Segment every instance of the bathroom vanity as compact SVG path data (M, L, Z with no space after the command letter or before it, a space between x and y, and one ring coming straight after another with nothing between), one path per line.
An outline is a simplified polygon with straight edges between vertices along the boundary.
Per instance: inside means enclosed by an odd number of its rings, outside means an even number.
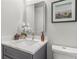
M15 40L5 41L7 40L2 41L2 59L47 59L47 40L43 41L45 42L40 42L42 41L35 39L37 40L30 40L24 39L26 40Z

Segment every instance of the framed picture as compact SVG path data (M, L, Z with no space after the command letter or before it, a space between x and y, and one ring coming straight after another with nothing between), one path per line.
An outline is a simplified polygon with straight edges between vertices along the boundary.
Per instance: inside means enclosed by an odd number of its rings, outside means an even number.
M52 23L66 22L76 22L77 20L77 1L75 0L65 0L61 1L57 1L52 3L51 6L52 7L51 14Z

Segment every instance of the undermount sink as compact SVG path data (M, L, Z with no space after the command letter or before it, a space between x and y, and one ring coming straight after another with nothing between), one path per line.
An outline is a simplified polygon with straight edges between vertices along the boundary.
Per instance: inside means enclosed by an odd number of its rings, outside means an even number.
M39 42L38 41L30 40L23 40L25 41L21 41L17 43L17 45L22 46L28 46L26 45L31 46L35 44Z

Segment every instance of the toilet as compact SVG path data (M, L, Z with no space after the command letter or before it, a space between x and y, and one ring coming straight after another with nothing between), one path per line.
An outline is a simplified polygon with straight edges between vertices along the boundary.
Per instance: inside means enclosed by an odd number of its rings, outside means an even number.
M77 49L75 48L67 47L55 45L52 45L52 49L53 59L77 59Z

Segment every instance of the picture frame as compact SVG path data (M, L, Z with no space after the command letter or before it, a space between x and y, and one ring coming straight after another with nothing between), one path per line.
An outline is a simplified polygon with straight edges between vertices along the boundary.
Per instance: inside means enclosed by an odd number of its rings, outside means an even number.
M77 20L77 0L72 1L74 0L62 0L60 1L52 2L51 7L51 19L52 23L56 23L67 22L76 22Z

